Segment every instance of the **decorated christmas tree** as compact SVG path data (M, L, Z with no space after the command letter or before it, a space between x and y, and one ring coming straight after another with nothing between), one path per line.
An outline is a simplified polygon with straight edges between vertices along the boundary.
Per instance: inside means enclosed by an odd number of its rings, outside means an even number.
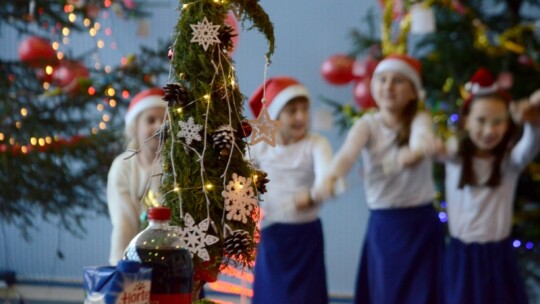
M228 1L200 0L186 0L181 2L179 20L175 28L171 53L171 76L165 87L165 99L168 103L167 118L161 130L163 174L161 191L163 204L173 210L172 223L181 227L186 244L192 254L195 270L193 295L197 295L202 283L215 281L223 267L232 264L240 268L253 266L257 234L256 225L259 217L258 194L264 192L265 174L250 165L248 160L247 137L251 135L251 142L272 139L273 135L264 123L272 123L264 120L247 121L243 114L244 97L240 92L231 57L234 47L235 28L227 20L233 13L239 21L251 21L254 27L263 33L269 44L267 60L274 50L273 27L268 17L256 0L234 0Z
M445 138L453 134L460 115L460 107L467 95L465 84L479 67L486 67L497 75L499 86L510 92L514 100L525 98L540 86L540 24L538 20L540 5L539 1L439 0L423 1L381 0L380 5L381 13L371 13L365 18L370 31L352 30L353 45L349 53L330 56L322 65L321 74L330 84L339 85L353 83L353 97L356 105L335 101L327 97L323 98L333 109L342 130L348 129L355 120L367 111L374 109L375 105L369 93L372 72L378 60L390 53L408 53L422 61L426 96L423 107L432 113L437 133ZM536 296L539 285L540 257L539 253L540 232L540 158L523 172L518 185L515 206L513 238L530 290L531 299ZM446 221L444 194L444 171L442 165L437 165L434 176L437 187L441 221ZM375 34L379 28L380 35Z
M168 71L167 52L168 44L164 43L155 50L143 48L131 54L124 54L122 61L112 66L101 64L99 58L99 49L112 47L103 37L114 35L116 28L100 27L105 18L138 18L148 14L142 5L134 1L4 1L0 2L0 13L3 34L16 33L20 37L17 58L7 58L5 54L0 55L0 165L3 169L0 175L0 221L16 225L27 239L38 215L55 223L59 222L59 226L78 235L84 232L82 220L92 214L108 214L104 197L106 178L112 160L123 148L123 112L131 96L142 88L155 86L159 76L166 76ZM87 38L81 55L74 56L70 40L76 34Z

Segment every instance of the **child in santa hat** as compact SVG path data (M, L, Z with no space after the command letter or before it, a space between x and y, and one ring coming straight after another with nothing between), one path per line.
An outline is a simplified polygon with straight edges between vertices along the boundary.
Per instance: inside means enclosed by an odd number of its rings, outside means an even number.
M124 251L130 241L140 230L140 217L144 209L143 198L151 189L156 195L159 184L159 178L151 178L162 170L159 165L155 165L159 158L158 151L159 139L156 135L163 121L167 104L162 98L164 94L163 90L159 88L150 88L139 93L132 99L125 115L125 132L128 143L128 148L133 151L126 151L116 157L112 164L108 175L107 188L107 200L110 218L112 223L111 246L109 258L110 265L115 265L123 256Z
M508 94L499 89L490 72L482 68L477 71L466 86L471 94L463 104L459 129L459 140L453 138L442 152L445 157L445 187L450 239L446 254L445 265L445 304L482 303L513 303L517 304L528 303L524 285L519 273L510 237L512 222L514 195L518 178L521 172L540 150L540 90L531 96L529 101L511 102ZM515 118L515 123L524 124L522 136L516 144L516 129L511 117Z
M259 144L252 147L250 153L253 163L268 174L267 190L260 204L263 215L261 226L261 237L256 256L253 304L274 303L287 304L328 304L326 274L324 260L324 247L322 225L319 217L320 205L312 205L302 210L295 209L294 197L298 192L310 191L313 186L319 183L332 156L332 150L326 138L308 131L310 101L307 89L295 79L288 77L276 77L268 80L256 90L249 100L249 104L254 116L258 117L263 105L261 101L265 99L270 119L279 120L279 129L276 136L277 147L272 147L265 144Z
M444 244L444 228L433 205L435 191L432 176L432 155L435 151L436 141L432 133L431 117L426 113L418 110L418 103L422 96L421 65L419 61L404 55L389 55L375 67L371 84L371 92L378 108L375 113L365 113L351 128L343 145L333 160L323 183L315 190L313 200L318 201L335 195L332 190L335 179L346 176L355 163L361 158L366 199L370 212L367 230L360 262L355 293L355 303L370 304L396 303L405 304L432 304L441 302L442 263Z

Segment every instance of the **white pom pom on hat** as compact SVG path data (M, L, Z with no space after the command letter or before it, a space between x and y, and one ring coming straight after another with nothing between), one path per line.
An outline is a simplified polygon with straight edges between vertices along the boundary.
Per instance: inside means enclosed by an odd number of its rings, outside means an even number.
M414 58L406 55L398 54L391 54L384 58L376 67L372 75L388 71L397 72L402 74L410 80L413 84L416 90L419 99L423 99L425 96L425 92L422 85L421 77L421 73L422 67L421 62Z
M147 109L155 107L161 107L166 108L168 103L163 100L164 90L160 88L149 88L149 89L142 91L133 97L128 107L125 117L125 123L126 127L132 123L140 113Z
M255 117L258 117L263 107L262 99L265 98L265 104L270 117L270 118L275 120L284 106L292 99L298 97L306 97L309 101L309 94L306 88L299 82L293 78L285 76L281 76L279 77L275 77L268 79L265 83L258 87L249 99L249 105L252 112Z

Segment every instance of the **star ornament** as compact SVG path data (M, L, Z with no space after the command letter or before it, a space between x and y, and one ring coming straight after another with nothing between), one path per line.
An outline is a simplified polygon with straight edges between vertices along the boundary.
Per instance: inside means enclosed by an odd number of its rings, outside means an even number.
M253 130L251 136L250 145L254 145L258 143L263 141L272 147L276 147L276 134L279 122L271 119L266 108L267 107L263 107L257 119L253 120L249 120Z
M206 17L204 17L203 21L196 24L192 24L190 25L193 30L193 36L190 42L197 43L203 47L205 52L211 44L220 43L220 41L218 38L218 31L221 25L215 25L208 21Z

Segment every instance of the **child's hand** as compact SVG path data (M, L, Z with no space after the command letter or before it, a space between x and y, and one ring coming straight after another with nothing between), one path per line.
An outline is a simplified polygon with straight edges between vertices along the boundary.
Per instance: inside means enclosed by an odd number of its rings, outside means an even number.
M540 90L531 95L531 100L523 100L510 103L510 110L512 118L516 123L523 123L540 124Z
M295 194L294 199L294 203L297 210L303 210L308 209L314 206L315 206L315 201L312 199L311 194L309 190L305 190L299 192Z

